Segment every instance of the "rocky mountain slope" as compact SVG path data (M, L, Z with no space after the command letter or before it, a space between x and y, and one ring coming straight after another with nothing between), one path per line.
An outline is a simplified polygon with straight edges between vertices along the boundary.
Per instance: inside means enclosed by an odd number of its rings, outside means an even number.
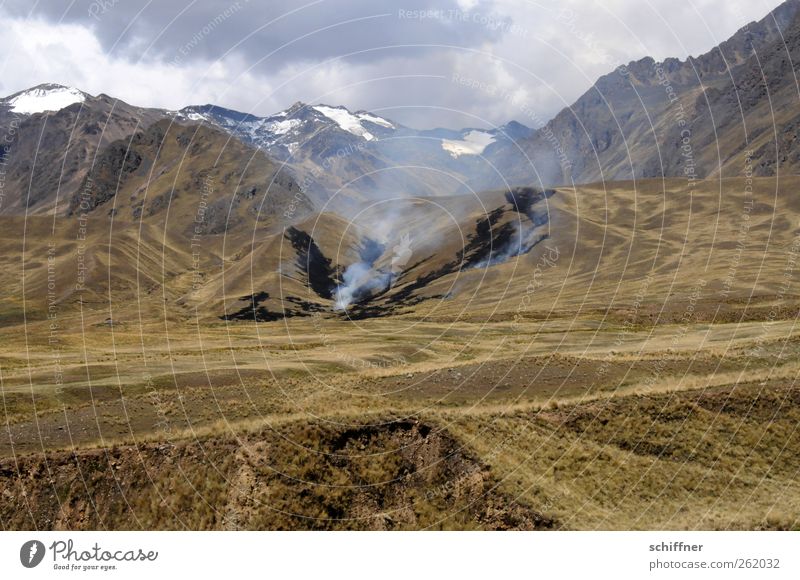
M4 171L3 197L0 206L0 215L40 214L49 213L63 214L67 211L69 198L78 188L94 162L96 155L112 142L144 129L165 116L164 111L135 107L106 95L92 96L75 89L47 83L0 100L0 137L5 145L0 150L0 162Z
M800 170L800 163L794 149L800 115L797 105L800 95L796 74L800 61L800 1L788 0L760 21L749 24L708 53L682 61L672 58L659 63L648 57L621 67L600 78L593 87L531 137L518 142L547 182L567 184L673 176L704 177L743 175L751 167L756 175L769 176L779 172L795 174ZM511 182L531 180L531 166L520 166L504 161L509 146L492 157Z
M261 152L236 141L230 141L227 135L214 128L199 126L189 127L164 119L129 137L113 142L97 155L82 184L69 199L68 215L87 213L113 215L120 222L158 221L161 228L182 232L187 236L223 234L246 224L245 230L252 232L255 227L274 225L285 218L284 213L293 205L298 218L310 211L311 205L286 172Z

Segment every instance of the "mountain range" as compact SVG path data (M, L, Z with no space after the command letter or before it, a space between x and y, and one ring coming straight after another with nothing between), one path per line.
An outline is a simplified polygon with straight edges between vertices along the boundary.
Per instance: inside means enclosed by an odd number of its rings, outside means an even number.
M315 206L351 210L365 201L402 196L440 196L518 185L550 186L695 174L697 178L743 175L745 150L751 153L755 175L773 175L779 171L796 173L798 160L792 146L797 137L798 117L794 103L799 91L794 69L800 47L799 1L788 0L760 21L748 24L727 40L705 54L682 61L672 58L659 63L648 57L619 68L600 78L585 94L542 127L534 130L515 120L494 129L432 130L418 131L366 111L350 111L341 106L295 104L281 112L263 118L213 105L189 106L178 111L136 107L104 94L94 97L73 88L46 84L0 99L0 131L14 142L13 153L4 153L6 192L2 214L64 212L69 204L57 202L73 194L91 167L96 152L164 118L183 124L204 124L233 136L246 145L259 149L289 172Z
M796 143L800 121L796 68L800 58L800 0L788 0L760 21L748 25L708 53L682 61L642 59L605 75L573 104L542 127L530 128L515 120L497 128L415 130L371 112L323 104L297 103L266 118L209 104L174 110L136 107L113 97L53 84L41 85L0 99L0 176L0 216L11 218L10 231L28 232L34 217L52 221L49 236L74 236L75 220L89 220L98 243L120 253L119 266L110 277L99 245L85 263L98 299L111 286L139 292L141 264L131 265L131 256L162 255L162 276L151 280L152 287L164 287L170 302L186 306L203 304L211 318L271 320L351 307L351 316L383 316L435 297L450 299L480 271L518 260L552 235L558 219L550 204L571 185L676 177L689 181L746 175L767 176L800 172ZM75 302L87 296L67 291L58 300ZM413 240L415 259L399 260ZM48 272L33 270L40 284L46 283ZM74 268L64 267L63 276L75 276Z

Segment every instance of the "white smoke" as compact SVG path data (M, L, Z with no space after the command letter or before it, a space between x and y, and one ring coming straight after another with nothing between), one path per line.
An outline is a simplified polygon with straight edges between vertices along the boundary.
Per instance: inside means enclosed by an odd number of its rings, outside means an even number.
M372 264L361 261L348 266L343 275L343 283L337 287L334 296L334 310L341 311L345 310L353 303L373 294L385 291L392 284L393 276L392 272L374 268Z
M381 203L381 213L377 215L373 212L362 214L359 221L352 221L359 231L362 243L359 253L360 260L345 268L341 283L334 292L334 311L344 311L352 304L389 290L412 256L412 240L408 230L397 227L403 222L397 207Z
M391 260L391 273L395 276L399 275L407 264L412 256L411 239L410 235L408 233L404 233L401 237L399 243L393 246L393 252Z

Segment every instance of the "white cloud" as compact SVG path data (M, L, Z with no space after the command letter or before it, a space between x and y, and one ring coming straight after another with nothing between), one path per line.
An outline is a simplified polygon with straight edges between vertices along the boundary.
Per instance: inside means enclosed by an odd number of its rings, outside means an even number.
M197 53L175 65L168 63L163 47L151 50L152 40L126 38L126 50L109 53L108 39L101 41L94 21L62 23L36 16L9 15L0 10L5 32L0 38L0 93L7 94L47 81L74 86L91 93L107 93L137 105L173 108L209 102L258 114L272 113L298 100L346 105L353 109L368 109L413 126L483 126L503 123L513 118L529 125L549 117L583 93L595 80L618 64L650 55L660 59L670 56L684 57L709 50L749 21L762 18L778 3L773 0L755 3L743 0L694 0L683 4L668 0L605 0L601 3L582 0L565 0L551 7L523 0L461 1L459 16L440 16L438 21L403 22L402 26L439 27L415 32L420 39L435 37L434 31L468 25L486 35L469 44L463 44L464 34L454 34L440 46L408 47L382 46L376 26L398 27L397 18L370 19L359 25L375 44L346 59L337 58L338 46L329 46L329 59L319 58L320 47L292 54L291 46L271 56L269 68L261 65L251 44L246 51L222 44L213 31L199 40ZM182 47L191 34L179 28L159 30L158 43L171 34ZM358 34L359 28L347 28L347 34ZM324 24L327 16L317 14L316 19ZM325 2L315 9L332 10ZM328 18L336 23L335 10Z
M0 94L6 95L40 83L53 82L76 87L91 94L105 93L136 105L175 109L191 104L214 102L245 110L259 105L263 98L258 95L266 95L269 110L278 107L277 103L268 103L269 85L267 80L247 72L247 65L235 54L214 62L192 61L177 67L165 61L149 60L133 61L107 54L90 28L81 25L49 23L42 20L29 20L4 18L4 33L0 38L0 50L6 56L0 63Z

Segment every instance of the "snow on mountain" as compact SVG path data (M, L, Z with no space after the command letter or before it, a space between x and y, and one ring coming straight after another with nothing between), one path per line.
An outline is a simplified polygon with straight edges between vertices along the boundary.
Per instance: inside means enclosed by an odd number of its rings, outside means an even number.
M332 120L342 129L350 133L363 138L369 141L374 140L375 136L366 129L361 122L369 122L387 128L394 129L395 127L391 122L366 112L352 113L343 107L331 107L324 105L317 105L312 108L326 117Z
M207 121L209 120L207 116L196 112L190 111L188 112L187 112L185 116L190 120L195 121Z
M272 120L274 121L267 120L261 127L276 135L284 135L295 129L301 125L302 121L298 119L286 119L282 120ZM284 116L286 115L275 115L275 117Z
M460 140L443 139L441 143L442 148L450 154L453 158L457 158L462 155L478 155L483 153L486 148L495 141L495 136L487 132L475 130L473 130L468 133Z
M397 127L394 124L385 119L371 114L366 112L359 112L355 114L359 120L373 123L387 128L394 129Z
M85 102L87 95L78 89L57 85L41 85L13 95L9 98L6 103L11 111L20 114L31 114L49 111L57 111L75 103Z
M190 106L172 114L177 118L197 122L206 122L217 126L255 146L263 148L276 157L283 158L291 156L319 130L328 126L367 141L377 141L379 136L383 136L398 129L392 122L370 113L363 111L352 113L343 107L333 107L325 105L309 106L299 102L284 110L264 118L211 105Z
M409 195L424 196L447 195L460 192L458 183L477 183L483 190L502 185L492 169L497 150L512 165L525 160L516 147L503 147L514 140L527 138L532 130L519 123L512 122L491 130L468 128L460 130L446 129L417 130L395 123L368 111L351 111L342 106L296 102L286 110L263 117L210 105L186 107L174 115L177 120L208 123L263 151L273 159L286 163L287 170L293 171L315 203L326 204L332 191L348 189L345 204L357 199L372 199L377 195ZM459 176L451 184L436 177L436 172L420 172L412 167L438 168ZM372 176L384 168L393 168L390 172L380 172L380 182Z

